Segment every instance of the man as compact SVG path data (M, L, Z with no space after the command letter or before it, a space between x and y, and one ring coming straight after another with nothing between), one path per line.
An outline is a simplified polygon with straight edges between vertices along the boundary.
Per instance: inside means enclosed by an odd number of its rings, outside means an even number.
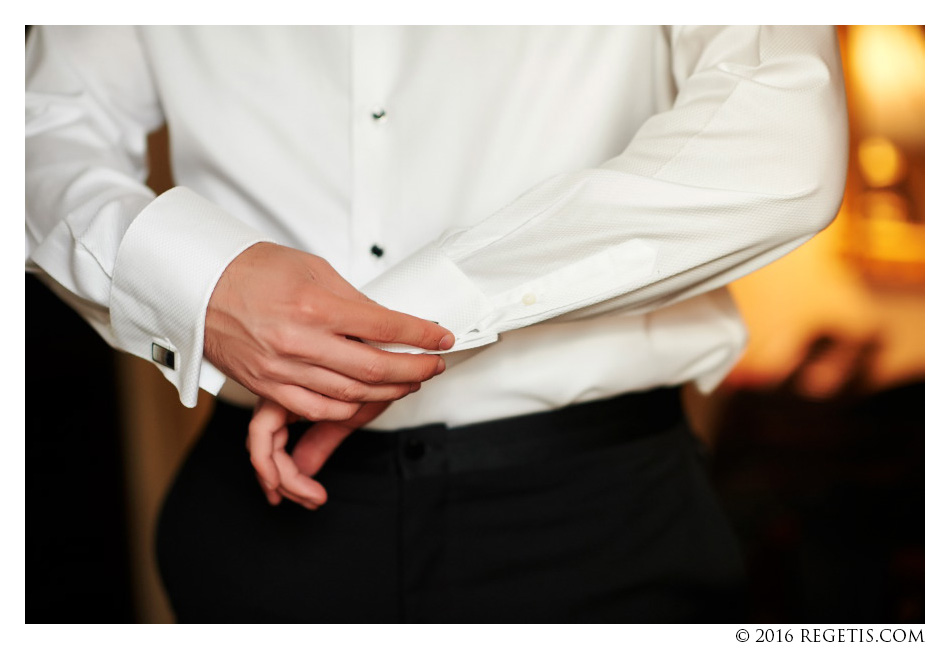
M43 28L30 38L27 59L27 260L115 346L153 361L191 406L200 387L221 396L216 414L170 493L159 536L163 573L176 610L182 620L679 620L731 615L740 572L736 549L700 471L673 387L691 381L711 390L741 353L745 330L723 286L801 244L833 219L841 198L847 148L844 98L834 31L825 27L621 27L613 28ZM142 184L145 135L164 121L169 127L176 187L155 199ZM262 398L247 443L269 503L285 497L317 511L264 505L236 441ZM319 423L286 426L297 417Z

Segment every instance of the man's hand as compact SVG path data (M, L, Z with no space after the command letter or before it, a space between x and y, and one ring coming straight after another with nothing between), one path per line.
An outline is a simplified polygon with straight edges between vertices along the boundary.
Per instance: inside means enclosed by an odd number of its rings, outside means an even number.
M342 441L354 430L373 420L387 408L390 402L377 402L363 404L355 416L348 420L340 422L323 421L313 424L303 435L294 448L292 458L286 451L288 436L287 425L297 419L294 415L274 402L261 398L249 426L247 445L259 481L269 502L276 506L285 497L313 511L327 501L327 493L323 486L312 478Z
M387 402L401 398L444 369L444 361L436 355L385 352L359 341L398 343L431 350L447 350L454 344L454 336L446 329L431 322L387 309L374 303L345 281L324 259L291 248L261 242L247 249L229 265L219 280L210 299L206 315L204 354L216 367L258 395L274 401L295 414L314 421L343 421L354 417L364 402Z

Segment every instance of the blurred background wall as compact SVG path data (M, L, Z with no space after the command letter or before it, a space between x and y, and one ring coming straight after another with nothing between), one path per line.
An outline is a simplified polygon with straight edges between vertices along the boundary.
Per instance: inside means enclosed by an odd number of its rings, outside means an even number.
M924 30L921 26L839 26L851 115L851 164L845 202L835 223L792 254L731 286L750 329L750 345L743 359L715 393L703 396L688 390L685 397L693 425L710 446L710 472L745 550L750 570L753 622L923 622L924 615ZM197 409L183 409L173 388L147 362L110 350L85 324L32 277L26 277L27 487L27 622L173 622L156 570L152 544L157 510L176 469L212 409L214 401L203 393ZM167 166L167 135L160 131L151 137L152 187L159 192L174 184ZM102 385L112 386L114 398L102 397Z

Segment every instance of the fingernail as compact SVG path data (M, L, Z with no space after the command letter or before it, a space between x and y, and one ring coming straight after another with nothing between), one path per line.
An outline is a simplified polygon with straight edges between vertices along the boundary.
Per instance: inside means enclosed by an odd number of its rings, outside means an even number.
M419 383L413 383L415 384L411 384L409 392L413 393L417 391L421 388L421 384Z
M454 345L455 341L454 335L452 333L444 335L440 341L439 346L440 350L448 350Z
M436 374L440 374L444 371L446 366L445 361L445 360L440 357L437 366L436 370Z

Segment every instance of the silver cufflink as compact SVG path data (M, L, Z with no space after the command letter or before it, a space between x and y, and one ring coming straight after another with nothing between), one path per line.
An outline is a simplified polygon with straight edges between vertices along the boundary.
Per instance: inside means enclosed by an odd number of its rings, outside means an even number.
M152 343L152 360L171 369L175 369L175 352L157 344L158 343Z

